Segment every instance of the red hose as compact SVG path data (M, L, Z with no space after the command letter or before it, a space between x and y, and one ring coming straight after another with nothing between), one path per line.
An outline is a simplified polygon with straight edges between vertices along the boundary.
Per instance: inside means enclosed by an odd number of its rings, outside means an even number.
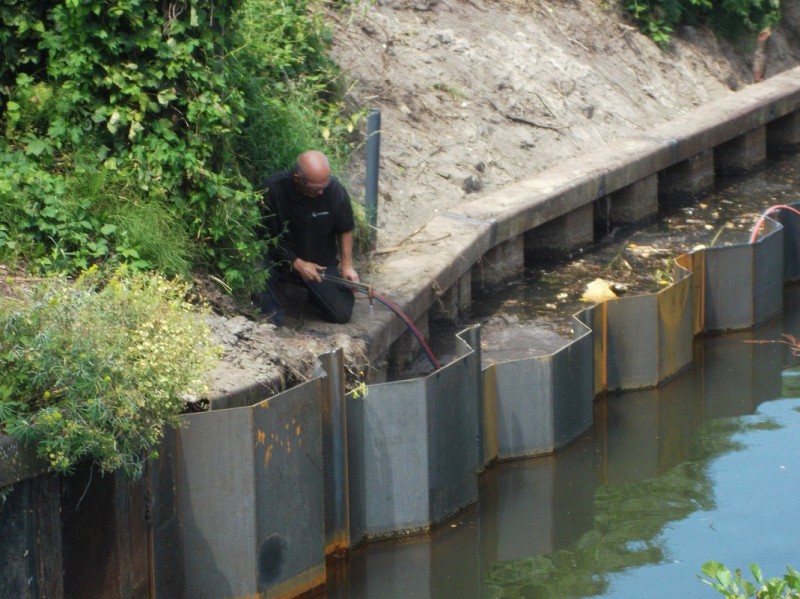
M754 243L758 235L758 233L766 217L773 212L783 209L789 210L799 216L800 216L800 211L791 206L785 205L774 205L761 214L755 224L752 231L749 243Z
M437 370L441 368L441 367L430 348L426 343L423 336L410 319L393 303L385 297L373 291L372 296L391 309L397 316L401 318L418 341L435 369Z

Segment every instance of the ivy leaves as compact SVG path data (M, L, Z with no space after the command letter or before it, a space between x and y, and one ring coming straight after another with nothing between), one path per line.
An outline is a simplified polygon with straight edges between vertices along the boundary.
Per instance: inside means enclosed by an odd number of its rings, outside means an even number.
M640 27L642 31L663 47L669 44L671 35L674 29L683 23L707 23L719 34L729 38L735 38L748 33L757 33L765 28L773 26L780 20L780 0L727 0L723 2L714 2L708 0L625 0L622 7Z
M245 116L243 96L236 79L240 75L225 68L224 58L237 1L213 12L200 2L164 3L164 12L152 11L152 4L136 0L68 0L59 3L21 2L0 6L0 43L12 44L19 60L6 63L0 74L0 97L4 105L5 144L0 151L0 171L19 183L0 196L2 214L11 225L6 236L13 239L0 246L0 256L23 247L32 254L33 264L44 270L75 271L110 257L144 269L163 263L180 264L169 256L143 259L143 248L125 244L122 227L109 228L109 223L126 220L117 206L150 204L158 213L169 212L174 227L165 233L171 239L198 240L205 250L177 249L181 253L205 257L204 266L233 276L231 287L242 286L246 278L238 276L260 250L261 241L256 237L258 210L249 182L238 176L240 158L225 150L227 136L239 137ZM234 225L216 219L220 203L237 204L241 219ZM81 180L91 180L98 172L108 186L102 193L88 184L81 190ZM231 256L230 247L246 247L245 253ZM109 196L124 194L125 201L114 203Z
M36 270L73 273L102 261L125 263L134 268L168 268L169 275L195 268L216 272L231 289L245 292L262 285L265 276L258 266L268 240L261 239L259 197L254 190L271 171L287 167L299 152L313 146L325 149L336 163L349 151L354 119L343 115L338 71L325 54L327 36L323 12L303 1L287 3L264 0L235 0L221 4L189 0L154 3L141 0L11 0L0 3L0 45L6 61L0 62L0 124L5 135L0 151L0 221L7 227L0 236L0 259L20 259ZM129 214L163 216L149 235Z

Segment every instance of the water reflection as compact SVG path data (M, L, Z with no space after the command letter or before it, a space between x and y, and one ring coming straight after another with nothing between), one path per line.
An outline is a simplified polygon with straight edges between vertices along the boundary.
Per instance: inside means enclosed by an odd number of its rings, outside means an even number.
M611 578L638 566L664 563L679 547L664 547L663 530L694 513L715 509L715 480L709 469L715 459L738 448L737 435L752 429L772 426L768 420L750 422L734 417L752 414L763 403L781 397L786 389L800 391L800 377L782 377L783 368L797 362L787 344L750 342L782 340L783 331L797 331L800 287L787 287L785 323L777 320L754 331L696 340L693 368L660 388L611 396L596 403L595 429L554 456L494 465L480 477L479 503L427 537L365 546L353 552L345 569L330 574L329 597L412 597L416 598L485 597L547 597L628 596L609 594Z
M547 551L532 551L518 560L498 560L486 570L483 597L541 597L564 598L603 595L608 591L608 575L647 564L664 562L667 552L659 535L668 523L681 520L696 511L714 509L714 483L708 472L710 461L739 447L732 437L752 426L762 426L724 417L752 414L759 403L782 396L782 370L787 359L787 347L779 344L752 344L747 341L780 339L784 324L777 322L752 332L701 340L696 345L695 367L659 389L621 394L603 400L596 405L595 430L578 444L557 455L556 462L575 453L585 453L585 445L592 444L595 457L591 507L574 521L585 523L585 532L574 542L564 542ZM568 481L583 480L580 496L586 496L586 472L575 471ZM562 513L563 506L557 503L553 508ZM586 513L593 515L587 525Z
M750 561L778 564L764 573L779 574L786 564L800 566L800 529L793 504L800 482L794 470L784 479L761 479L764 456L744 448L744 439L765 430L773 434L762 442L768 448L781 431L769 431L787 418L768 402L784 396L800 397L800 376L783 376L783 368L799 363L788 345L780 343L783 332L800 332L800 286L786 288L783 318L755 331L696 340L692 368L658 389L609 396L595 405L595 429L554 456L494 465L479 477L479 502L427 536L368 545L353 552L348 561L330 569L328 597L379 598L612 597L699 596L704 588L694 579L704 561L732 555L742 559L729 567L746 567ZM502 290L493 289L473 316L492 325L492 315L502 314L504 322L544 320L546 325L559 325L554 309L565 316L586 306L578 301L585 284L595 276L626 281L636 270L652 276L663 254L640 266L628 253L634 245L674 254L698 244L746 237L757 214L769 205L800 201L796 158L785 158L776 167L724 183L724 194L717 194L625 239L613 240L598 249L595 259L559 266L558 272L537 271L531 280ZM798 436L790 431L786 447L800 454ZM784 503L755 503L761 490ZM435 348L437 354L451 353L446 346ZM449 343L453 335L439 337Z

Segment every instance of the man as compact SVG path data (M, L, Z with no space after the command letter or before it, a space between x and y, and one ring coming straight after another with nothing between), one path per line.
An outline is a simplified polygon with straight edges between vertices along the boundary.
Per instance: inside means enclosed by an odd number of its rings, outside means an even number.
M322 273L355 282L360 278L353 267L352 254L354 220L349 195L337 178L332 176L328 159L322 152L311 150L300 154L293 170L280 172L270 177L265 183L263 218L268 232L273 241L267 260L270 275L266 290L253 298L263 312L269 315L274 323L280 325L285 311L277 296L277 284L280 279L293 278L307 286L310 301L319 309L327 321L344 324L350 320L354 303L353 290L321 278Z

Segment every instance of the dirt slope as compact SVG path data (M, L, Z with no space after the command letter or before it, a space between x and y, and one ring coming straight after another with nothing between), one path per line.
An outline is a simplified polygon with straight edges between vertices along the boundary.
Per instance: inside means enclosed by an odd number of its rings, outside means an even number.
M350 97L354 104L381 110L382 134L378 223L380 248L401 243L436 212L534 174L557 162L578 157L584 151L646 129L750 83L755 39L734 46L716 41L709 31L689 27L677 33L671 48L665 52L597 0L380 0L331 14L336 21L333 56L353 80ZM798 6L787 6L785 21L774 33L768 44L768 76L800 63ZM352 164L351 189L356 197L363 193L363 163Z

